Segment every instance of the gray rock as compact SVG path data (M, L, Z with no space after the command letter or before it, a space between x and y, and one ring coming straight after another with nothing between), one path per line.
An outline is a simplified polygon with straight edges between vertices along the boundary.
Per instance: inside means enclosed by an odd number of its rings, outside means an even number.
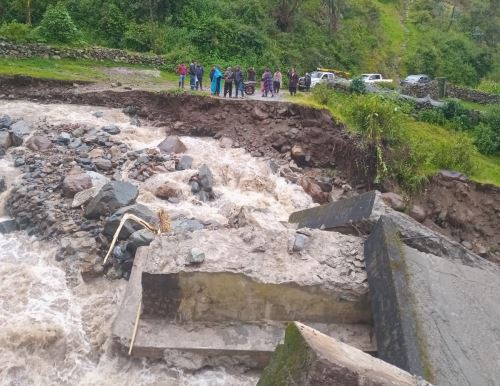
M204 262L205 258L205 254L204 252L197 248L191 248L186 259L186 265L200 264Z
M124 114L131 115L135 115L140 111L139 107L132 105L128 105L130 106L126 106L122 111Z
M187 149L183 142L176 136L169 136L159 144L158 147L159 148L161 153L167 153L165 154L176 153L182 153L186 151Z
M92 186L98 190L99 189L103 186L110 181L109 178L99 173L92 171L86 171L86 174L91 178L92 182Z
M107 125L109 126L104 126L100 129L103 131L111 135L116 135L120 133L122 131L115 125Z
M92 115L98 118L100 118L104 116L104 113L101 111L96 111L98 112L94 112Z
M203 190L210 191L212 190L214 183L214 179L212 173L206 164L204 164L200 167L198 177L199 178L199 182Z
M458 180L464 182L465 182L469 179L465 175L459 172L447 170L440 170L438 174L440 176L446 179L454 180Z
M82 144L82 143L81 139L77 138L73 138L68 145L68 147L75 149L81 146Z
M6 128L4 129L9 129L13 123L13 120L7 115L2 115L4 116L0 116L0 129Z
M186 170L191 169L193 158L187 155L183 155L176 166L176 170Z
M20 146L22 145L25 138L27 136L31 133L32 129L32 124L26 121L22 120L11 125L10 129L11 133L12 141L14 146Z
M114 235L124 215L128 213L132 214L153 225L158 226L159 224L159 220L157 215L147 207L141 204L136 204L121 208L115 212L105 222L103 233L110 238ZM144 228L143 226L134 221L129 220L125 224L119 234L119 239L126 239L133 233Z
M99 157L93 160L96 167L100 170L102 170L107 171L112 169L113 168L112 163L112 161L108 159L100 157Z
M67 145L71 142L72 138L71 134L66 132L61 132L58 137L57 140L58 143L66 146Z
M191 181L190 183L191 187L191 191L194 195L195 194L199 192L200 192L201 188L200 183L199 185L198 181Z
M15 167L19 167L25 165L26 162L24 158L20 157L19 157L15 159L14 164Z
M17 225L15 219L7 218L0 218L0 233L3 234L9 233L13 232L17 230Z
M12 139L10 133L6 132L7 131L4 131L0 132L0 156L2 156L6 154L7 149L11 147L13 144Z
M133 233L132 233L127 241L127 246L125 247L134 255L138 247L147 246L154 240L155 236L152 232L147 229L141 229Z
M130 124L133 126L140 127L141 125L141 124L140 120L136 117L132 117L131 119L130 117Z
M175 231L180 232L192 232L198 230L204 229L204 225L199 220L193 219L177 219L172 221L172 227Z
M5 179L4 177L0 177L0 193L4 192L7 188Z
M131 183L119 181L114 181L108 183L101 188L99 192L87 205L85 212L85 217L95 219L103 216L107 216L114 212L120 208L133 204L138 196L138 188Z
M448 386L463 385L494 385L500 377L500 351L491 349L491 342L497 342L499 338L497 325L500 318L500 306L497 299L500 288L500 267L478 257L475 265L464 264L454 256L439 257L404 245L408 240L398 238L401 230L390 217L382 216L365 244L365 257L379 358L410 372L431 379L435 384Z
M426 213L424 209L421 206L417 205L413 205L410 212L410 216L419 222L423 222L424 221L426 217Z
M295 238L293 247L293 251L295 252L302 251L305 247L306 244L309 239L306 235L299 233L295 235Z

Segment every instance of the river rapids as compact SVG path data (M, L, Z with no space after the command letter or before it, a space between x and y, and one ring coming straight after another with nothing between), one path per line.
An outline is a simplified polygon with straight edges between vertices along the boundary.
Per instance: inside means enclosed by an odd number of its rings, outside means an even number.
M33 385L255 385L259 374L245 373L243 369L213 368L190 372L168 366L165 362L128 357L119 352L109 339L111 325L127 284L125 280L111 280L101 277L88 282L69 280L66 266L54 259L58 241L42 242L22 231L0 236L0 385L22 386ZM133 182L139 185L140 193L137 201L155 210L162 208L172 217L182 215L225 225L232 210L237 207L246 206L254 208L256 225L264 228L278 226L292 211L312 206L312 200L301 188L272 173L266 160L252 157L241 148L222 147L219 141L203 138L181 137L188 149L186 153L194 158L192 169L206 163L214 175L217 199L211 202L201 203L193 197L187 182L194 170L160 173L141 183ZM31 102L13 101L0 101L0 115L7 114L16 119L28 120L36 126L46 123L55 124L76 124L97 127L114 124L121 128L120 139L134 150L154 147L164 139L164 128L148 126L136 127L131 125L128 117L119 110L76 105L45 105ZM0 195L0 217L7 214L4 207L9 191L22 176L14 166L12 157L9 153L0 161L1 175L5 178L9 189ZM173 203L158 199L153 193L158 186L167 181L177 184L182 192L180 203ZM92 114L97 111L104 112L101 119ZM128 165L124 164L121 172L125 177Z

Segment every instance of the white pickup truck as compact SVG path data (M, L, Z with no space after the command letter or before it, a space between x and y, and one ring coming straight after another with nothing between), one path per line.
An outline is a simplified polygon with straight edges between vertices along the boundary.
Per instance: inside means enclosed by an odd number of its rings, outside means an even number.
M384 79L382 75L380 74L361 74L361 79L366 83L374 83L389 82L393 82L393 80L391 79Z

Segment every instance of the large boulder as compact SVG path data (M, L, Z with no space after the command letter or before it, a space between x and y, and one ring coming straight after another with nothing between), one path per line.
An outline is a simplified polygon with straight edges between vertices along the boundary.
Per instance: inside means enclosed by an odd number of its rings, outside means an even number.
M75 196L79 192L92 188L92 180L88 174L84 173L77 173L75 174L70 174L65 177L62 184L62 188L64 196L71 198Z
M10 116L6 115L2 115L4 116L0 116L0 129L9 129L10 127L13 123L13 121Z
M176 166L176 170L187 170L191 168L193 160L193 158L187 155L183 155L180 159Z
M24 120L21 120L11 125L10 129L12 141L14 146L20 146L23 144L25 137L26 137L30 134L32 130L32 126L31 123Z
M177 198L181 196L182 195L182 191L181 190L176 184L166 182L168 183L162 184L164 185L159 186L155 192L155 195L159 198L169 200L167 199L173 198Z
M203 190L207 191L211 191L213 187L214 183L214 179L213 175L211 171L206 164L204 164L200 167L198 175L199 181L199 182Z
M96 219L102 216L107 216L116 211L118 209L133 204L138 196L138 187L128 182L116 181L108 183L102 187L97 195L89 201L85 210L85 217Z
M283 344L278 345L270 363L265 369L259 381L257 386L286 386L290 385L313 386L422 386L429 384L394 366L363 352L356 348L341 342L310 327L298 322L294 322L287 327Z
M130 253L134 255L137 249L142 246L146 246L150 244L154 240L155 236L150 230L146 229L141 229L131 234L127 241L126 248Z
M157 215L147 207L141 204L136 204L121 208L112 214L105 222L103 233L111 238L118 228L120 222L125 214L132 214L153 225L159 226L159 219ZM133 233L144 228L143 226L134 221L129 220L125 223L120 232L119 239L126 239Z
M187 148L184 144L179 138L178 136L169 136L159 144L158 147L160 149L161 153L168 153L166 154L175 153L181 153L186 152Z
M12 138L11 140L11 136L8 132L2 131L4 132L0 132L0 156L2 156L6 154L7 149L13 145Z
M52 148L53 144L50 139L46 138L48 137L37 135L35 135L28 139L26 143L26 147L33 151L38 152L43 152L48 150Z

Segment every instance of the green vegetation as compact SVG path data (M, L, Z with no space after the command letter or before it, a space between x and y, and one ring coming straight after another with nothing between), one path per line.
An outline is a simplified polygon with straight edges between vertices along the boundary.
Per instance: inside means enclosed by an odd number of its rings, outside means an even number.
M296 99L300 102L317 107L327 107L337 119L347 124L349 129L363 136L370 151L374 151L377 158L377 181L381 182L386 179L396 180L409 194L416 192L427 180L431 176L441 169L453 169L464 173L478 181L500 185L500 154L498 150L489 156L480 154L478 150L484 151L475 134L474 129L457 129L449 123L467 126L468 120L461 115L465 109L452 103L440 110L424 110L433 118L426 121L421 120L423 113L418 113L415 119L415 108L413 104L375 95L348 93L331 90L321 85L314 88L311 96L303 96ZM496 109L492 107L491 112L482 114L479 120L483 126L472 127L500 127L496 122L499 116ZM489 136L486 143L495 143ZM433 119L437 114L440 119Z
M381 72L388 77L398 78L410 72L424 72L434 76L446 76L455 83L477 86L489 90L498 90L500 78L499 52L500 36L500 8L495 5L495 0L449 0L445 1L417 0L409 2L401 0L180 0L176 1L142 0L0 0L0 36L19 42L42 41L78 45L84 44L106 46L165 55L172 71L180 61L188 61L195 58L207 65L215 63L225 66L230 64L253 65L259 70L266 66L286 68L294 66L301 72L309 71L319 66L338 68L354 74L364 72Z
M117 63L109 61L100 61L63 59L59 60L39 59L22 59L0 58L0 75L12 76L16 75L29 76L39 78L74 81L108 81L116 77L110 71L113 67L117 67ZM146 81L141 79L144 83L151 82L161 84L167 82L177 82L177 77L169 72L161 71L159 77L155 78L151 77ZM149 66L133 65L121 64L118 66L134 70L150 70ZM130 83L131 75L124 75Z

